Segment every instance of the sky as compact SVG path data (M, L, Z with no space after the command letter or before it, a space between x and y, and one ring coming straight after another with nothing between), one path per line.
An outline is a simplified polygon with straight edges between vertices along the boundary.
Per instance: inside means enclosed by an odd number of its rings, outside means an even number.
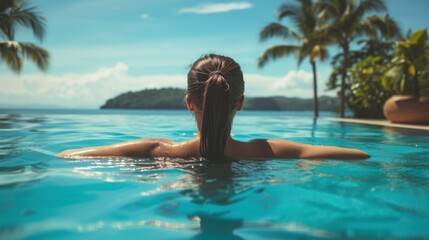
M259 41L259 32L266 24L276 21L276 9L292 0L224 0L220 1L186 0L27 0L29 4L35 6L47 20L47 31L42 43L38 42L27 29L19 29L15 40L36 43L49 51L51 55L50 67L47 72L41 72L31 62L25 61L23 70L19 75L13 73L0 62L0 107L38 106L76 108L98 108L108 99L126 91L136 91L149 88L174 87L186 88L186 76L190 64L202 55L208 53L217 53L232 57L241 65L246 81L245 96L263 96L312 97L312 76L311 67L306 59L300 67L293 55L270 63L261 69L257 67L257 58L270 46L280 43L294 43L283 39L276 39L263 42ZM429 0L386 0L388 12L399 24L402 30L428 28L429 24ZM318 63L318 82L319 96L324 95L335 96L335 91L325 92L326 81L331 70L329 60L323 63ZM330 47L330 56L338 52L337 47ZM294 28L290 21L284 20L282 24Z

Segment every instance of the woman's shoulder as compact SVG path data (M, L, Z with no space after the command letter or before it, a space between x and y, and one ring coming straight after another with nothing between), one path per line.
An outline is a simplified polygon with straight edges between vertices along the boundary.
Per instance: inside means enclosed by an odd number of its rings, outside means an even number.
M151 148L150 153L151 157L176 157L178 158L197 157L200 155L199 150L199 141L195 139L190 140L181 142L175 142L171 140L167 139L159 138L151 138L149 139L142 139L142 141L150 145L147 147Z
M267 159L272 158L273 154L269 143L269 139L254 139L247 141L241 141L233 140L226 149L226 155L235 158L239 159L243 158L250 159L260 159L258 158Z
M172 140L164 138L143 138L145 139L134 140L142 143L147 143L155 145L160 144L173 144L177 143L172 141Z
M170 151L168 150L172 148L172 146L176 144L176 143L169 139L161 138L146 138L142 139L131 141L137 148L140 148L140 153L141 151L142 155L149 156L153 155L157 156L161 154L159 153L164 153Z
M287 158L295 158L299 157L304 145L297 143L285 140L277 139L267 139L262 138L258 139L253 139L246 142L234 141L236 143L232 145L232 150L231 154L236 156L241 157L252 159L264 159Z

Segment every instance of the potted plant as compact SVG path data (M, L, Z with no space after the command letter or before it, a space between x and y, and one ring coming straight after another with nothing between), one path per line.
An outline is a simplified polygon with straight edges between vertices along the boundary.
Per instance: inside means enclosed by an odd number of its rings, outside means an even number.
M414 33L406 40L396 42L395 54L382 79L382 86L400 95L395 95L386 101L383 111L386 118L392 122L397 123L422 124L429 124L429 49L428 36L425 28Z

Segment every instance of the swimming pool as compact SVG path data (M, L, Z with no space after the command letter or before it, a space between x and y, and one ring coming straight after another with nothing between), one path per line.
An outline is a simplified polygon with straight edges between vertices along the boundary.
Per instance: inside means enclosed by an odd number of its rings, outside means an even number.
M376 238L429 238L429 133L421 131L402 130L334 122L321 119L314 123L310 113L290 112L242 112L236 116L233 132L235 138L241 140L256 138L278 138L318 145L334 145L361 149L370 153L372 158L361 161L338 161L282 160L256 161L242 160L226 164L215 164L197 159L186 160L124 159L94 159L71 161L58 158L54 154L66 149L109 144L144 137L164 137L179 141L192 138L196 130L192 115L184 111L54 110L0 110L0 239L119 239L125 237L129 239L288 239L312 238L316 239L349 238L363 239Z

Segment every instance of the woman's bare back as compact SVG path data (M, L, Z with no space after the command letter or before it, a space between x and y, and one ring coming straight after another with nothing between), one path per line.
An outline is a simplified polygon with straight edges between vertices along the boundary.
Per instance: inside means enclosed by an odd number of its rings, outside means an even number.
M370 157L370 155L360 150L326 146L316 146L298 143L284 140L272 139L257 139L246 142L237 141L229 137L225 146L224 159L265 159L288 158L295 158L318 159L322 158L333 159L362 159ZM83 157L123 157L146 158L155 158L159 157L172 158L188 158L201 157L200 152L200 140L197 138L188 141L177 143L167 139L143 139L130 141L113 145L73 150L69 150L58 154L58 156L70 158Z

